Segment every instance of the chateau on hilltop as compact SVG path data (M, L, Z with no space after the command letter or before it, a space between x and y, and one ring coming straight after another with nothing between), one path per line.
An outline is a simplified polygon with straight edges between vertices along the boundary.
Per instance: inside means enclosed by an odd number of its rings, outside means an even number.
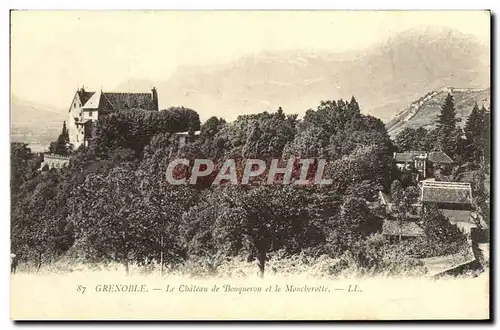
M76 91L69 109L67 125L70 143L72 144L74 149L76 149L83 144L84 146L88 145L88 141L91 136L92 128L92 122L100 117L116 111L124 111L130 109L135 109L159 111L157 90L154 87L150 93L111 93L99 91L95 92L86 91L83 87Z

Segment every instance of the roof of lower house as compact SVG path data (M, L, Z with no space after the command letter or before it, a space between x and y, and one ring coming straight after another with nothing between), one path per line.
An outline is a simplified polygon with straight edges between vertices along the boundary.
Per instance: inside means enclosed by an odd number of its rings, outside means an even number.
M425 152L421 151L406 151L408 152L396 153L394 154L394 158L396 162L409 162L413 161L415 156L423 155L427 154Z
M445 152L441 151L433 151L428 153L424 151L407 151L400 153L395 153L394 158L396 162L409 162L413 161L416 156L421 156L426 157L430 162L450 164L455 162Z
M459 222L475 224L475 223L471 216L471 211L469 210L455 210L441 209L440 211L448 218L450 222L454 224Z
M424 229L414 221L404 221L400 223L395 220L389 220L385 219L382 226L382 231L384 235L396 236L400 235L404 237L416 237L425 235Z
M438 163L451 164L455 162L448 155L442 151L438 151L434 152L430 152L428 155L428 160L431 162Z
M453 204L472 204L472 198L471 187L470 183L451 182L431 181L423 181L421 190L422 196L422 202L442 203Z

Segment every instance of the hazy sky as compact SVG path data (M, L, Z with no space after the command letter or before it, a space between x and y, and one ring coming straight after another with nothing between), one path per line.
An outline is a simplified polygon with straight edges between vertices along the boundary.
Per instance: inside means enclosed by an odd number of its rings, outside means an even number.
M476 36L484 42L489 43L490 21L486 12L454 11L447 12L401 11L380 12L290 11L265 11L261 12L235 11L149 11L18 11L11 14L11 92L21 98L58 107L67 107L77 87L84 85L89 89L113 90L118 85L129 78L167 79L178 65L216 61L226 61L245 54L269 50L304 49L310 50L319 49L339 52L363 48L403 30L423 25L450 27Z

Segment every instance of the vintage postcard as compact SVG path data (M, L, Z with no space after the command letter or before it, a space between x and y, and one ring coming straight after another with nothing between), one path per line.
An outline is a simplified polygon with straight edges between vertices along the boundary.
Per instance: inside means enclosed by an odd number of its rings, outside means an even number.
M490 11L219 11L153 10L149 11L13 10L11 16L10 180L11 184L10 254L11 320L490 320L490 293L491 35Z

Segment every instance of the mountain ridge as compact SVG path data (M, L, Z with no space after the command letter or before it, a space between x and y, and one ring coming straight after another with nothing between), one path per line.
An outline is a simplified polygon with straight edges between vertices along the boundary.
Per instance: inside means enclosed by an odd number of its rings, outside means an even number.
M480 107L484 105L487 110L491 111L491 87L479 88L446 87L439 90L435 90L427 93L397 113L390 121L386 123L386 127L390 136L394 137L406 127L416 128L423 127L427 129L431 129L436 127L437 119L441 109L441 106L449 92L453 96L457 118L461 119L459 124L462 128L476 103Z
M432 29L406 31L361 51L350 51L348 55L325 51L292 50L260 53L243 56L228 62L207 65L179 66L167 79L136 83L131 79L116 87L120 90L155 86L158 90L160 103L163 107L182 105L198 111L203 120L213 116L223 116L233 121L240 114L273 111L281 106L285 112L303 114L307 109L316 107L323 99L349 99L354 95L365 112L378 117L385 121L390 120L396 112L428 90L440 89L446 86L464 85L468 87L482 87L489 84L489 49L478 39L453 30L443 29L431 34Z
M50 142L55 141L62 128L63 121L67 119L65 110L25 100L13 94L11 95L10 112L11 127L10 136L12 142L23 142L28 144L32 151L38 152L42 152L49 146Z
M364 50L353 50L346 52L299 50L268 51L243 56L230 61L204 65L181 65L164 79L153 80L148 78L127 79L110 91L150 92L152 86L157 88L161 110L173 106L186 106L198 112L202 121L212 116L223 117L230 122L240 115L274 110L281 106L286 113L297 113L300 117L309 109L314 108L323 100L349 99L355 96L363 112L377 117L389 123L396 114L428 91L439 90L446 86L463 86L469 88L478 88L490 85L489 47L472 36L446 29L411 29L393 36L381 42L375 42ZM68 110L39 105L21 106L18 98L13 98L11 106L12 127L28 136L44 135L43 141L56 138ZM58 115L40 110L55 109ZM40 134L38 130L51 131Z

